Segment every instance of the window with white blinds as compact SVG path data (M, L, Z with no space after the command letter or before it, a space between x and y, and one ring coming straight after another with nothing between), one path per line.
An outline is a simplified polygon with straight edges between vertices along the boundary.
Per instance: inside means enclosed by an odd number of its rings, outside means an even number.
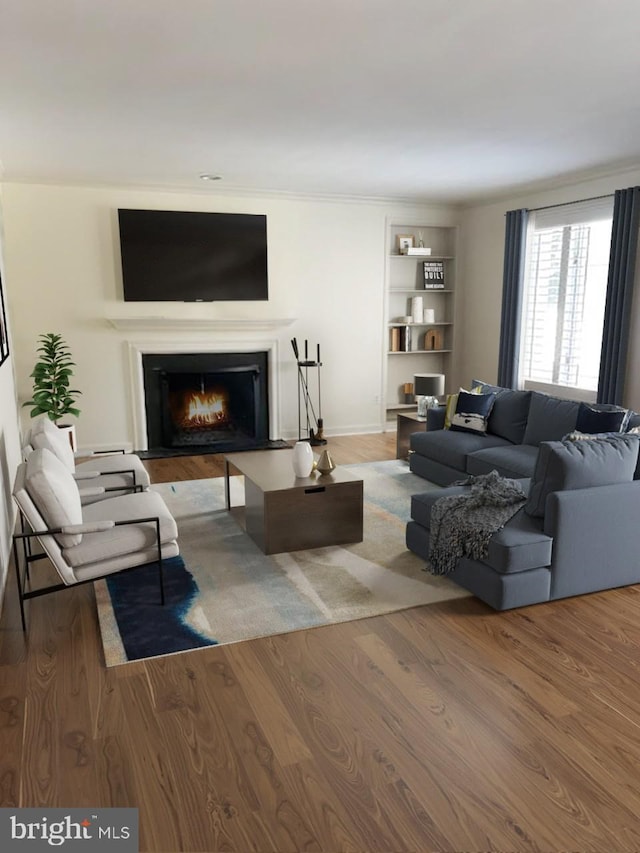
M521 386L552 386L561 391L565 389L597 391L610 248L613 207L613 197L531 212L528 225L520 359Z

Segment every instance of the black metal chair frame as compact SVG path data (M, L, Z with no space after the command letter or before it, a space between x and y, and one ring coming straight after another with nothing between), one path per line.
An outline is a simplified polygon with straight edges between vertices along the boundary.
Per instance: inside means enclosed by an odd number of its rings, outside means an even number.
M162 550L160 535L160 517L148 517L114 522L114 526L120 526L153 522L156 529L157 560L152 561L115 572L111 572L71 584L61 583L35 589L26 590L27 586L30 582L29 565L33 562L48 557L47 553L31 554L30 543L32 539L50 535L61 534L65 532L64 528L59 528L25 532L24 525L25 518L21 511L21 526L22 532L13 535L13 555L20 605L22 628L26 633L26 624L24 606L24 601L35 597L107 578L113 575L136 570L157 562L159 571L160 603L164 607L165 599ZM24 562L24 574L21 574L18 552L18 541L22 541ZM91 533L83 533L82 536L91 535ZM118 486L115 490L121 490Z
M119 470L101 472L93 472L96 476L96 478L104 476L104 477L119 474L130 474L132 478L132 486L127 486L125 485L105 488L105 491L123 491L128 489L132 489L135 491L143 491L143 486L136 483L136 473L135 469L121 469ZM85 478L80 478L75 481L79 484L83 482Z

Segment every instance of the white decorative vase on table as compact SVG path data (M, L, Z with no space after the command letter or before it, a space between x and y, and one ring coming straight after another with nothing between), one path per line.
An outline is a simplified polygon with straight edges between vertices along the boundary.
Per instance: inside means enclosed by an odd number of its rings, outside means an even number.
M314 457L310 443L306 441L299 441L294 445L293 454L293 469L296 477L304 478L309 477L313 469Z

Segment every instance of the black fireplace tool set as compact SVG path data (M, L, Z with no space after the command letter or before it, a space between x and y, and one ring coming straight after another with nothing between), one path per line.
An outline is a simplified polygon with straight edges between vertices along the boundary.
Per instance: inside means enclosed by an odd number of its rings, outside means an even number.
M321 405L321 387L320 370L322 366L320 358L320 346L318 342L316 360L309 359L308 340L304 341L304 359L301 359L297 339L293 337L291 344L296 359L298 372L298 432L299 440L308 441L312 445L323 445L328 442L323 436L323 423ZM309 370L317 372L317 413L312 401L309 385Z

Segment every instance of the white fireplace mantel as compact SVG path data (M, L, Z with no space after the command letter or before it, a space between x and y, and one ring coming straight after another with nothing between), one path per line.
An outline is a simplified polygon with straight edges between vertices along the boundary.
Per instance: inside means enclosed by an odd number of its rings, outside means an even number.
M161 342L145 341L127 341L131 389L131 394L135 449L148 450L147 427L145 404L143 366L143 355L148 353L235 352L266 351L269 365L269 438L274 439L280 438L280 404L279 361L279 341L265 336L249 340L243 336L242 340L220 340L216 342L209 338L206 342L195 340L165 340ZM244 330L264 331L262 326L242 326ZM229 330L229 325L224 325L225 330Z
M296 318L273 318L251 319L240 318L220 319L192 318L180 318L164 316L141 316L123 317L107 317L107 322L117 329L127 331L137 330L180 331L270 331L290 325L294 322Z

